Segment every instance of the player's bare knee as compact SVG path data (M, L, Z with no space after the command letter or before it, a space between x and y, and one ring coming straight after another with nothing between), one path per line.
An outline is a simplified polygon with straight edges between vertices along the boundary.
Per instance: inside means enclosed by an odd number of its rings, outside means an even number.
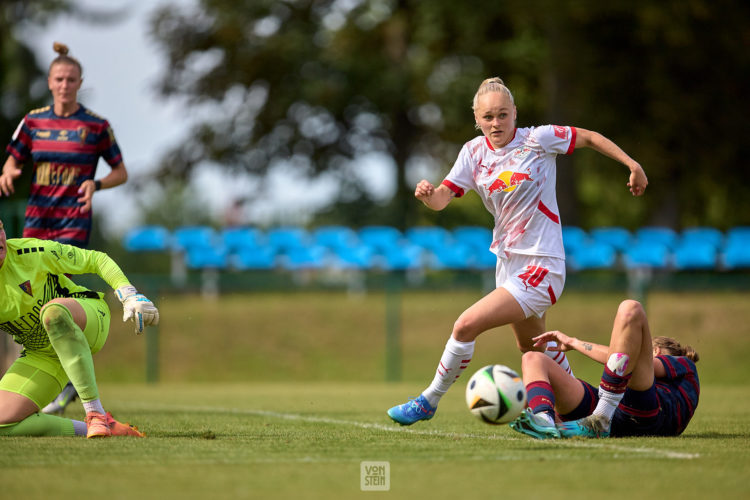
M522 371L526 372L531 368L540 366L544 362L547 357L544 353L532 350L528 350L523 353L522 358Z
M29 415L21 416L18 409L13 407L8 407L6 408L0 408L0 426L10 426L17 423L21 421Z
M618 321L628 324L632 324L638 322L642 322L645 318L645 312L639 301L629 299L622 302L618 308L617 317Z
M472 342L480 333L469 317L461 315L455 322L453 328L453 337L457 340L463 342Z

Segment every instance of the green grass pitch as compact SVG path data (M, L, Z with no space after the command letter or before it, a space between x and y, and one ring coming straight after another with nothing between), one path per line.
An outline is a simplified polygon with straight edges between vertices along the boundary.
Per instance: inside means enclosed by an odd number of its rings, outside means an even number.
M434 419L403 428L389 421L384 411L404 397L413 384L357 383L251 383L214 386L206 384L130 385L103 385L109 408L123 420L130 420L148 433L146 439L126 438L93 441L67 438L4 438L0 458L3 498L77 498L104 494L107 499L236 498L356 498L384 494L394 498L423 498L428 489L435 498L466 498L466 494L495 498L575 498L633 494L640 498L741 498L746 495L750 452L747 387L705 387L698 412L685 434L678 438L637 438L598 440L537 441L516 433L507 426L492 426L478 421L467 412L460 387L445 396ZM384 461L390 463L389 492L361 491L360 464L364 461ZM67 411L72 418L83 417L77 407Z
M750 414L748 293L650 294L646 305L654 335L673 334L700 351L701 400L694 419L681 437L595 440L537 441L503 426L490 426L472 417L464 404L464 389L469 373L443 398L434 419L405 428L391 422L384 411L416 394L429 382L453 321L478 296L478 292L404 293L401 310L402 382L384 383L385 297L376 293L354 298L342 293L263 294L226 296L213 303L191 296L157 297L163 321L159 328L161 381L157 385L144 383L144 338L134 336L131 327L114 320L108 344L95 358L103 403L118 418L135 424L149 436L145 439L4 438L0 443L0 499L93 498L119 499L332 498L552 498L723 499L746 498L750 476ZM600 343L607 340L620 294L566 294L548 315L548 326ZM520 358L507 327L480 337L470 373L494 361L520 369ZM361 462L388 462L390 489L386 492L361 490ZM596 382L602 369L574 353L570 359L577 376ZM80 404L68 408L66 417L83 418Z

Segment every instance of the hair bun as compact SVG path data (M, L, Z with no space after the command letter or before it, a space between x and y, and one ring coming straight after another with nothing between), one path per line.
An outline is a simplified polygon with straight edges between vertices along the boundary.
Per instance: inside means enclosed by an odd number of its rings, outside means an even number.
M58 42L54 42L53 45L53 50L59 54L64 56L68 54L69 50L68 46L62 43Z

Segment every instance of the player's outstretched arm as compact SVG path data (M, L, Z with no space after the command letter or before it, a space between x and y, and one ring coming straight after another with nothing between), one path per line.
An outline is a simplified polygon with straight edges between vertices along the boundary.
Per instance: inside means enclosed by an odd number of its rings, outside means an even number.
M576 127L577 134L576 141L576 148L587 147L592 149L628 167L631 173L627 185L634 196L639 196L644 194L648 181L645 172L639 163L633 159L611 140L596 132Z
M547 342L554 341L558 344L557 347L546 347L552 351L558 351L565 352L571 350L577 351L598 362L603 364L606 362L608 353L608 346L582 341L576 338L570 337L559 331L548 331L534 338L534 347L546 346Z
M448 188L442 184L435 188L433 184L426 180L421 180L417 185L415 189L415 197L422 202L428 207L437 211L444 209L454 197L454 193Z

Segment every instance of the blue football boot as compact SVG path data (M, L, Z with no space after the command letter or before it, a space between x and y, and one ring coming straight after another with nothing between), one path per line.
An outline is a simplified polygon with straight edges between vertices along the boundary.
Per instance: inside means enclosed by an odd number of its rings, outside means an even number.
M601 415L593 415L577 420L563 423L558 425L558 429L561 437L566 438L580 437L591 438L607 438L610 434L610 421Z
M560 438L560 434L556 426L550 423L545 419L539 415L534 414L528 407L516 419L509 423L510 427L516 431L533 437L537 439L553 439Z
M434 416L436 409L432 407L422 394L419 397L411 399L406 403L390 408L387 413L392 420L402 425L410 425L421 420L429 420Z

